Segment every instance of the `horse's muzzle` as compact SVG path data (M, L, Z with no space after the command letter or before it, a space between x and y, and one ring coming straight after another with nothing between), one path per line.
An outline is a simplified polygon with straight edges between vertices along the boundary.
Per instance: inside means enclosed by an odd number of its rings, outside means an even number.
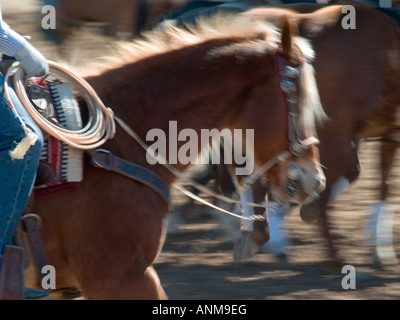
M315 176L315 178L313 184L311 193L304 199L304 203L307 204L308 204L314 201L319 198L319 195L325 190L326 186L326 179L324 175L319 173Z
M316 172L311 175L311 178L306 175L301 168L295 167L289 167L287 171L287 177L283 187L286 196L290 202L294 201L300 204L306 204L310 203L318 198L321 193L325 190L326 184L326 179L323 173L319 172Z

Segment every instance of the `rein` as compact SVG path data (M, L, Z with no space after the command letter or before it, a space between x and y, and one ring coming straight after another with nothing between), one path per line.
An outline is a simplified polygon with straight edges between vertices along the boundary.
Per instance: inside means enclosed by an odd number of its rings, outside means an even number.
M233 216L243 220L263 220L265 217L262 215L256 215L249 217L244 217L216 206L205 200L197 196L182 186L175 183L170 184L175 188L191 198L204 204L215 209ZM209 188L196 182L192 179L189 179L190 184L199 190L207 194L225 202L256 207L269 208L271 205L263 205L231 199L227 197L217 194ZM132 138L147 152L150 147L138 136L134 130L121 119L115 116L115 119L124 131ZM147 153L151 156L161 164L178 179L185 176L183 172L170 165L161 155L155 155L155 153Z

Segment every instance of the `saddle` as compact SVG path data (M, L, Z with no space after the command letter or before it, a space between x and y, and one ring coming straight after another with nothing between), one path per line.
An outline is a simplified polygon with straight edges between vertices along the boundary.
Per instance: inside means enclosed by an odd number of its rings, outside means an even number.
M55 192L67 189L78 187L83 179L83 151L72 147L65 143L43 132L45 142L44 143L43 149L35 183L35 196L43 196ZM26 86L26 92L36 110L46 119L58 126L70 130L77 130L82 128L82 119L79 105L68 83L63 83L57 80L44 80L40 78L30 78Z

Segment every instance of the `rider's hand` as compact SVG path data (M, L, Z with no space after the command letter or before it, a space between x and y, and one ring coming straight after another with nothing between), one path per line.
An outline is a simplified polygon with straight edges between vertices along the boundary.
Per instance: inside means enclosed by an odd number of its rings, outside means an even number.
M35 76L42 77L48 74L49 70L49 67L45 57L33 46L28 42L26 42L23 48L15 57L15 58L20 64L23 69L24 69L26 77L31 77Z

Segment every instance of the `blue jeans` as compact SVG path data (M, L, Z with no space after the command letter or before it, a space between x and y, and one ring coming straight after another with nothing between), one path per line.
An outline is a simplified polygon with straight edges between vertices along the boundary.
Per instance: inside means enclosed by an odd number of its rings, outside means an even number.
M3 255L4 246L11 243L17 226L32 190L43 145L43 137L40 129L30 116L19 100L14 91L10 89L10 97L18 113L25 123L33 132L37 134L38 139L34 145L29 148L23 159L12 159L9 154L15 147L17 143L25 137L25 133L19 122L15 117L9 106L4 94L4 86L3 88L4 77L0 73L0 269Z

